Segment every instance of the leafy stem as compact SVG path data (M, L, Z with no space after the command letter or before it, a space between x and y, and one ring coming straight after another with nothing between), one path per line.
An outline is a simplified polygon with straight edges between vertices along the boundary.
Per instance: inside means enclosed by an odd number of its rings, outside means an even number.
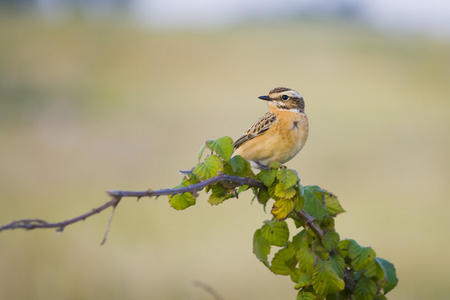
M40 228L56 228L60 233L67 226L82 221L111 207L112 209L102 243L105 243L114 213L122 198L168 196L170 205L177 210L183 210L195 204L201 190L209 194L208 202L212 205L218 205L232 198L238 198L239 194L251 190L256 200L266 208L270 202L273 219L264 222L261 228L257 229L253 237L253 251L257 258L273 273L290 277L298 291L297 299L336 299L381 300L386 299L385 295L396 286L398 281L393 264L377 256L373 248L360 246L356 241L349 239L342 239L335 229L335 218L345 211L339 203L337 196L315 185L303 186L296 171L275 163L255 174L247 161L238 155L233 156L233 140L227 136L215 140L206 141L198 156L199 162L191 171L180 173L184 174L180 184L171 189L132 191L109 190L110 201L81 215L68 220L52 223L39 219L21 219L0 227L0 231L20 228L29 230ZM287 220L293 221L298 233L291 235ZM208 155L202 160L206 147L210 150ZM271 251L274 251L272 259L268 259ZM204 285L200 285L206 290L212 291Z

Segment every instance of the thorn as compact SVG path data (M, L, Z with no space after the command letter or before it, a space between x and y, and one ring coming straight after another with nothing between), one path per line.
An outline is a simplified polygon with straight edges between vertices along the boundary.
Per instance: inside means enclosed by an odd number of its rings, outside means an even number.
M186 171L182 170L180 170L178 171L182 174L189 175L193 173L194 168L190 169L192 170L184 170Z
M120 196L121 192L118 190L107 190L106 192L109 196L114 197Z
M158 194L156 197L155 195L155 200L157 200L160 196Z
M136 201L139 201L142 197L143 196L138 196Z

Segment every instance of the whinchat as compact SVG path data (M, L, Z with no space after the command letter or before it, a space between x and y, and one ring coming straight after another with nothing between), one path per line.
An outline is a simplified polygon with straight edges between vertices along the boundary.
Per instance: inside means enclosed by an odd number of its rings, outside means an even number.
M258 120L240 137L235 141L234 146L235 150L233 155L240 155L245 159L251 163L252 167L257 168L267 168L272 162L276 161L282 164L292 159L303 147L307 139L309 128L307 115L304 113L305 105L303 98L297 91L283 87L278 87L270 91L268 95L258 97L268 102L270 111Z

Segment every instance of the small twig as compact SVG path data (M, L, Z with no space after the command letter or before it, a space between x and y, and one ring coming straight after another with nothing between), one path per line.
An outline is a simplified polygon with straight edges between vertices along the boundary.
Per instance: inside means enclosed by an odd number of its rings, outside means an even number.
M356 285L356 281L355 280L352 276L352 271L348 269L345 269L344 276L345 287L353 293L354 290Z
M112 207L111 215L110 215L106 229L104 235L102 242L101 241L100 245L104 245L106 241L108 233L109 233L110 227L115 210L120 201L121 197L112 197L118 200L117 201Z
M38 219L23 219L15 221L0 227L0 231L15 229L20 228L28 230L39 228L57 228L57 232L62 232L65 227L72 224L83 220L106 209L111 206L115 205L118 201L116 197L113 197L110 201L94 209L87 213L83 214L79 216L62 222L50 223L46 221Z
M212 288L212 287L201 281L193 281L193 285L198 287L204 290L208 293L216 300L225 300L218 294L219 293Z

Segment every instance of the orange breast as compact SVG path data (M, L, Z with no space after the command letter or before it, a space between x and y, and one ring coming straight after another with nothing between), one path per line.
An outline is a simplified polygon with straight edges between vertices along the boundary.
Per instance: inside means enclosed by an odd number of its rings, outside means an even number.
M307 140L309 127L307 117L305 114L289 111L276 111L277 120L268 131L250 140L243 144L235 151L235 155L240 155L244 158L250 161L257 161L266 166L276 160L282 164L292 159L302 148Z

